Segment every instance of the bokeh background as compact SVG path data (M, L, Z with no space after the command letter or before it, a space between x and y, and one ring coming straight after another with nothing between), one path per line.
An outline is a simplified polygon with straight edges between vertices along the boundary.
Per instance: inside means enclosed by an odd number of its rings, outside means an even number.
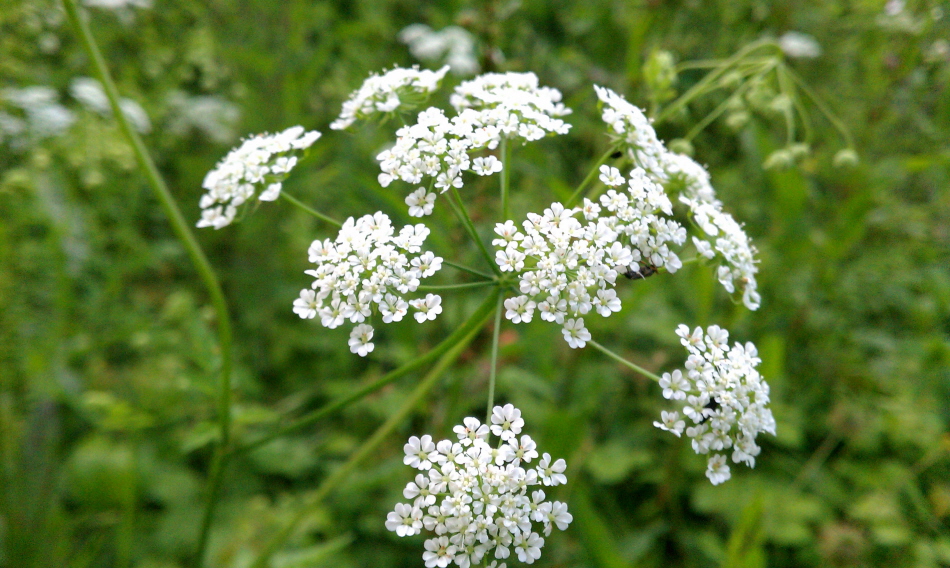
M844 142L815 109L812 151L790 169L763 169L763 161L784 142L780 123L758 114L742 126L716 121L694 141L696 159L710 166L713 185L760 249L762 308L753 313L729 301L708 268L693 266L623 287L624 311L591 326L594 338L653 371L680 366L685 356L673 332L677 324L726 326L734 339L757 343L772 390L778 437L764 435L755 470L733 466L733 480L714 488L703 475L706 462L681 441L652 427L664 403L657 386L590 350L570 350L556 327L540 322L503 328L498 399L519 406L541 448L568 461L570 484L554 497L568 502L575 523L547 540L540 566L634 567L950 566L950 5L932 0L722 1L675 0L474 2L247 0L86 0L92 27L145 140L190 222L197 221L201 178L244 135L301 124L325 132L286 190L336 218L381 210L406 223L402 188L379 189L374 155L392 138L392 125L361 127L352 135L327 130L342 101L372 71L420 62L398 34L409 25L460 26L473 38L473 58L455 53L456 65L535 72L573 107L571 135L519 149L513 176L515 217L567 194L607 145L591 84L607 85L646 107L644 61L656 50L668 50L679 61L725 57L752 41L793 31L809 35L821 53L787 60L853 133L859 163L837 168L832 159ZM215 389L219 355L207 296L111 118L75 85L93 71L56 2L2 0L0 12L0 565L19 568L63 566L161 568L185 567L197 539L215 427ZM482 297L446 293L446 311L435 323L386 326L366 360L348 353L345 330L329 331L293 315L290 304L308 283L306 247L332 230L280 201L263 205L239 225L198 234L221 278L236 327L235 436L243 443L355 389L439 342ZM402 443L412 434L447 436L463 416L483 413L491 329L487 326L418 411L298 531L272 562L275 567L421 566L422 536L399 540L382 525L412 473L402 463ZM394 410L420 377L415 373L326 421L237 459L229 469L208 557L210 567L245 567L314 489ZM710 96L659 129L663 138L678 138L723 99ZM468 193L475 220L487 228L495 221L495 189ZM442 236L476 267L480 261L454 227ZM680 94L703 75L683 72L674 86Z

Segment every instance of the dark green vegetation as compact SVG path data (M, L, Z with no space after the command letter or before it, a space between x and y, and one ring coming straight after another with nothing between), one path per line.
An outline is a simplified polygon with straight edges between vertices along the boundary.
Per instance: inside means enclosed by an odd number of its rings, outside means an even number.
M936 2L910 2L899 15L887 16L882 2L525 2L519 6L393 0L358 3L157 0L152 10L94 11L90 22L122 93L145 107L154 129L144 138L190 223L197 220L201 178L241 135L302 125L325 133L287 183L287 191L337 218L380 210L405 223L404 187L378 188L375 155L391 138L391 124L343 134L327 130L343 99L372 71L415 62L395 35L409 23L468 26L502 70L534 71L574 108L572 134L516 150L512 209L516 217L569 193L607 146L591 83L605 84L648 107L644 62L656 48L671 51L679 61L726 57L754 40L795 30L815 36L823 55L789 63L849 127L861 160L854 168L831 165L841 139L814 109L813 151L790 170L763 170L762 162L785 141L782 123L762 114L735 131L719 120L693 140L696 158L709 165L719 195L760 248L762 308L756 313L730 303L706 267L622 284L624 312L589 325L596 340L655 372L681 365L685 355L673 332L677 324L722 324L739 340L756 342L771 389L779 437L764 436L756 470L733 466L733 480L713 488L688 444L652 427L664 402L657 387L591 349L572 351L551 324L504 325L497 401L517 404L542 449L567 460L570 484L554 497L568 502L575 521L567 532L552 535L542 553L541 566L742 566L950 566L950 89L950 17ZM0 88L49 85L78 119L62 136L0 144L0 565L21 568L60 566L168 568L187 564L197 541L216 426L217 340L208 297L113 122L83 108L67 95L71 79L93 71L55 2L3 0L0 4ZM345 329L327 330L293 315L290 304L311 280L304 273L308 243L336 231L282 202L266 203L239 225L197 234L223 283L235 326L234 439L242 445L359 388L437 344L485 298L477 292L443 293L447 308L436 322L380 328L373 355L364 361L347 351ZM274 567L421 566L422 537L399 539L382 524L412 473L402 463L402 445L411 434L447 435L460 418L484 413L491 326L484 328L419 409L309 517L273 561ZM245 567L320 485L399 407L426 372L421 369L332 417L231 460L206 565ZM233 133L215 137L182 124L180 98L210 95L231 101L241 110ZM702 99L659 130L667 140L684 135L723 99ZM469 208L484 229L496 220L497 187L471 185ZM474 266L486 268L460 228L439 238ZM674 87L681 93L702 78L702 71L685 71ZM0 110L22 118L22 110L0 101Z

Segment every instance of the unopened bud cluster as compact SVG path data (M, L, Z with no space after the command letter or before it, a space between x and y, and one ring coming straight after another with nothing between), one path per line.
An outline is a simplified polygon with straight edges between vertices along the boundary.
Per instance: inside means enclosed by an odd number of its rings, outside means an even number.
M484 564L504 568L503 561L513 555L528 565L541 557L541 549L554 527L564 531L573 519L565 503L546 501L545 492L536 486L552 487L566 483L564 459L554 461L547 452L539 457L535 442L527 435L520 435L525 422L518 409L508 404L494 407L489 426L470 416L453 429L458 439L434 442L431 436L411 437L405 447L405 464L422 471L404 490L403 495L411 503L399 503L387 517L386 527L400 536L417 535L424 528L435 533L434 537L425 541L423 559L427 568L444 568L453 563L462 568ZM496 446L488 443L490 433L500 439Z

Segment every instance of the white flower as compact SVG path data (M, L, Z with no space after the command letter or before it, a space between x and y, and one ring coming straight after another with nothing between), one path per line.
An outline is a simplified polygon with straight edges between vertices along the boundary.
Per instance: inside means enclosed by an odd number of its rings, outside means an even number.
M503 167L502 162L492 155L487 157L480 157L473 160L472 169L477 175L485 176L502 171Z
M442 310L440 297L429 294L424 298L407 301L405 295L416 291L422 279L430 277L441 269L443 259L421 248L430 231L422 224L404 226L397 234L388 216L378 212L358 219L348 218L334 240L313 241L308 252L309 259L317 268L305 272L314 277L313 292L303 292L294 303L294 311L305 319L320 315L322 325L329 328L338 327L348 320L353 323L363 323L377 310L385 323L399 322L407 313L410 305L421 312L414 314L419 322L435 319ZM372 328L367 326L353 331L349 343L352 351L363 356L373 350Z
M415 217L420 217L432 214L437 194L428 192L425 188L421 187L406 197L405 202L409 207L409 215Z
M351 352L357 354L364 358L368 353L373 351L374 345L371 341L374 331L372 326L367 324L360 324L351 331L350 337L348 342Z
M730 469L726 461L726 457L720 454L716 454L709 457L706 475L714 486L729 480L731 476Z
M241 207L257 194L259 201L274 201L279 195L282 187L281 183L297 163L296 152L308 148L322 135L316 131L305 132L302 127L296 126L276 134L261 134L244 140L240 146L231 150L204 178L203 187L206 191L199 203L203 211L197 227L212 227L219 229L231 223L236 217Z
M530 73L485 74L458 86L450 101L458 114L448 118L441 109L433 107L420 112L415 123L398 129L395 144L377 155L381 171L378 182L385 187L397 179L416 185L427 177L434 182L432 186L443 191L464 186L463 173L471 171L479 175L488 175L501 171L503 164L494 156L471 158L470 154L487 149L496 150L502 139L530 141L552 134L566 134L571 126L559 118L571 112L560 103L561 95L556 89L538 86L537 76Z
M605 185L613 187L623 185L626 181L617 168L606 165L602 165L600 168L600 174L599 178Z
M589 332L584 326L584 318L568 319L564 324L562 331L565 339L571 348L582 348L586 346L586 342L590 340L591 336Z
M812 59L820 56L822 51L820 45L813 36L801 32L793 31L788 31L779 38L778 42L781 49L787 57Z
M421 70L416 67L410 69L397 67L381 75L374 74L367 78L359 89L353 92L343 104L341 114L329 127L334 130L341 130L350 126L358 120L366 120L377 114L393 113L401 107L411 108L411 104L405 104L404 101L413 101L426 97L437 89L449 67L445 66L437 71Z
M404 449L405 454L404 461L405 464L421 470L427 470L432 467L429 455L436 451L436 447L432 440L432 436L425 435L420 438L415 436L410 437L407 444L405 444Z
M423 525L422 520L422 509L398 502L395 507L395 511L389 513L385 525L388 530L393 531L400 537L408 536L412 536L420 533Z
M442 313L441 298L439 295L427 294L425 298L414 300L408 304L419 312L413 314L418 323L422 323L428 320L434 320L438 314Z
M294 301L293 306L294 306L293 311L304 319L312 319L317 315L318 303L316 298L316 294L313 290L305 289L300 291L300 297Z
M665 399L686 400L682 412L694 425L684 428L695 453L704 454L732 449L732 461L753 467L761 449L755 442L758 433L765 432L775 435L775 421L769 407L769 386L756 369L760 361L755 347L752 343L728 345L729 332L718 326L710 326L704 331L697 327L692 333L686 325L680 325L676 331L689 354L685 365L686 373L678 370L663 375L660 381ZM713 454L709 459L707 475L714 485L721 483L731 477L725 455ZM677 411L661 411L661 420L653 425L680 437L686 423Z
M520 433L524 425L524 421L521 417L521 412L511 404L506 404L504 407L496 406L491 417L492 426L491 431L494 435L498 436L503 440L513 439L516 435Z
M663 410L661 413L661 422L654 421L653 425L656 427L674 434L678 437L680 437L685 426L685 421L679 419L679 413L675 411L668 412Z
M544 453L537 467L538 476L546 486L554 486L567 483L567 479L563 472L566 470L566 463L563 459L559 459L552 464L551 457L548 453Z
M524 424L520 410L509 404L493 407L491 432L503 439L497 444L488 443L489 428L470 416L453 429L460 442L443 440L434 445L430 436L411 437L405 447L405 464L425 470L404 488L403 496L414 501L412 505L400 503L387 517L386 527L401 536L417 535L420 526L435 533L435 537L426 541L423 557L427 567L446 566L452 562L462 568L485 564L490 568L506 568L502 561L514 553L521 561L529 564L540 558L545 539L539 534L549 535L554 527L564 531L573 520L564 503L545 501L544 491L529 489L541 485L557 485L566 483L564 459L553 461L547 453L534 469L526 470L521 464L537 457L536 445L527 434L517 438Z
M530 322L533 316L536 306L535 302L529 300L527 296L521 296L505 300L504 305L506 309L506 318L510 320L514 323Z
M448 26L439 31L435 31L424 24L411 24L398 33L398 37L400 41L407 44L412 55L423 61L437 61L444 60L450 66L453 73L460 75L468 75L476 73L479 68L478 62L475 56L475 38L470 32L458 26Z

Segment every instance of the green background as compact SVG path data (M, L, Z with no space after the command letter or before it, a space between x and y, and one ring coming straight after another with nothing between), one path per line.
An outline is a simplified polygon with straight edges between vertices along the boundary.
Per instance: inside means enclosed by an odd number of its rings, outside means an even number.
M328 131L342 101L373 70L416 63L395 35L408 24L461 25L475 33L483 60L502 70L533 71L574 109L572 134L518 149L512 176L515 219L569 194L607 144L591 84L610 86L637 104L648 105L642 64L654 49L669 50L679 61L725 57L753 40L794 30L816 37L822 56L790 62L855 135L859 164L841 169L831 163L843 142L815 110L813 152L790 170L764 170L763 160L784 142L781 123L760 115L736 132L718 120L694 141L696 159L708 165L719 195L759 248L762 307L754 313L732 303L705 266L620 285L624 311L588 325L595 339L652 371L675 369L686 357L673 332L677 324L724 325L736 339L758 344L779 436L764 435L755 470L733 465L733 480L714 488L703 475L706 462L681 441L651 426L665 405L658 387L590 349L571 351L550 323L503 326L498 401L517 405L542 450L567 460L570 484L555 494L575 516L571 527L548 538L539 565L615 568L661 566L950 566L950 54L950 7L910 0L899 15L887 16L882 1L698 1L352 2L156 0L152 9L90 10L91 25L123 95L142 104L154 125L147 144L190 223L197 221L201 179L241 136L301 124L325 133L286 184L287 191L338 219L381 210L406 223L403 185L379 189L374 155L392 138L392 125L358 127L353 134ZM196 543L215 428L217 344L207 296L113 122L84 109L67 95L70 81L93 71L55 2L3 0L0 4L0 89L48 84L78 119L60 136L18 144L0 140L0 565L20 568L52 566L166 568L185 565ZM311 279L304 275L308 243L336 232L282 202L264 204L239 225L197 234L224 286L236 330L235 437L243 443L349 392L438 343L482 299L477 293L443 293L446 309L435 323L408 322L378 330L373 355L363 360L346 349L347 329L328 330L293 315L290 304ZM411 434L447 437L462 417L484 412L491 328L484 329L419 410L307 521L275 558L273 567L422 566L422 536L399 539L382 524L414 472L402 464L402 445ZM229 469L207 559L210 566L245 567L314 489L398 407L421 375L416 373L319 424L235 460ZM229 100L241 112L229 140L215 140L195 128L175 128L174 92ZM474 184L464 193L477 224L487 230L497 219L496 188ZM711 96L659 130L667 140L681 136L722 99ZM471 265L486 268L442 206L443 238ZM680 93L703 76L686 71L675 85Z

